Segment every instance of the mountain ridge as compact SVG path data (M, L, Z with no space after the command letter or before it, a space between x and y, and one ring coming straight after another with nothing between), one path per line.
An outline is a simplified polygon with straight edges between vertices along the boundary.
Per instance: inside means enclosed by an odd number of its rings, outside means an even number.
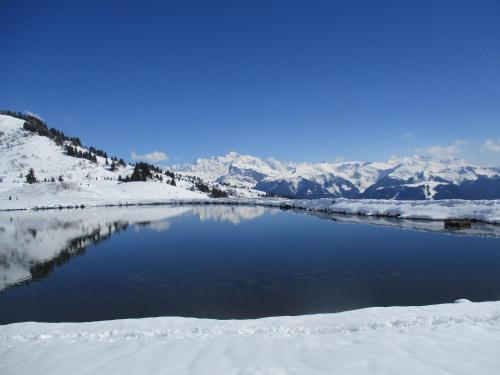
M40 182L53 183L57 186L47 186L47 190L57 190L71 183L75 190L93 184L92 189L107 190L113 186L129 196L134 188L119 185L123 182L133 181L154 182L158 183L158 193L150 186L144 187L144 193L152 197L162 197L171 193L191 195L192 191L216 197L231 196L241 197L260 196L265 194L300 199L333 198L413 200L466 199L500 199L500 168L473 166L462 160L438 161L420 157L408 157L386 162L364 162L354 161L309 163L287 162L271 158L261 158L232 151L225 155L197 159L195 163L166 166L173 172L145 163L130 164L115 157L109 159L105 151L83 146L78 138L65 136L63 132L50 128L40 119L28 118L31 122L8 114L0 114L0 191L19 188L26 183L25 175L33 167ZM164 184L170 184L176 188L167 189ZM138 197L139 192L134 192L134 197Z
M197 159L193 164L171 165L171 169L180 173L192 173L205 179L222 183L239 184L272 194L296 198L333 198L337 197L377 199L475 199L500 199L500 168L473 166L460 159L439 161L421 157L406 157L386 162L363 162L355 161L308 163L283 162L272 158L261 158L249 155L242 155L232 151L226 155Z

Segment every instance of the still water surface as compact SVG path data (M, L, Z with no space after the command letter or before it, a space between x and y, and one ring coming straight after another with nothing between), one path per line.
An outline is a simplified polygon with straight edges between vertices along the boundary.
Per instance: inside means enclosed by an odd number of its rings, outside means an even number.
M82 321L161 316L176 316L230 319L335 312L372 306L419 305L452 302L460 297L478 301L500 299L500 238L451 234L447 232L413 230L396 220L391 226L373 225L334 221L335 217L308 215L302 213L255 207L206 206L182 207L114 208L36 212L0 213L0 323L23 321Z

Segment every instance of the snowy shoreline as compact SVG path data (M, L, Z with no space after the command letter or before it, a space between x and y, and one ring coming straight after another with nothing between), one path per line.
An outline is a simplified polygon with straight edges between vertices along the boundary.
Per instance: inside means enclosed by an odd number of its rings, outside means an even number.
M449 219L468 219L472 221L494 224L500 224L500 200L452 200L418 201L385 200L331 199L327 198L308 200L277 198L211 198L194 193L190 196L183 196L183 194L175 194L170 198L160 198L156 196L148 198L140 198L138 194L134 196L116 196L108 195L104 197L86 196L64 196L60 197L56 194L35 196L22 201L14 200L6 200L0 192L0 211L35 210L62 209L76 209L88 207L113 207L136 206L173 205L213 205L217 204L232 205L261 206L300 210L330 214L337 214L417 220L438 221ZM129 186L138 184L145 185L155 183L128 183ZM173 192L168 191L168 196Z
M173 317L164 317L78 323L17 323L0 326L0 372L12 374L44 373L59 374L84 374L97 372L111 374L165 373L188 374L370 374L374 373L395 374L495 374L500 364L498 350L500 343L500 302L459 303L414 307L379 307L337 313L288 317L276 317L253 320L215 320Z

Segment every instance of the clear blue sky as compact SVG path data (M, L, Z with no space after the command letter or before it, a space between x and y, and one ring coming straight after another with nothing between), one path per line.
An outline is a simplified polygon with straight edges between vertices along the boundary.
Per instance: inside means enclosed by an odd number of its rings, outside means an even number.
M190 161L197 157L226 153L230 150L288 160L322 161L340 158L362 160L387 160L391 154L400 156L421 153L462 155L476 163L500 165L500 119L500 1L302 1L42 1L0 0L0 108L37 113L53 126L90 144L126 158L134 151L141 155L155 150L167 153L171 162ZM490 147L483 146L488 138Z

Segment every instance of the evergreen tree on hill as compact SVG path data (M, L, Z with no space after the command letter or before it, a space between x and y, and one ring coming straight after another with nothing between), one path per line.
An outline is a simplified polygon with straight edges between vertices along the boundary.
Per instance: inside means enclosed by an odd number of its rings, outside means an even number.
M26 176L26 181L28 184L32 184L37 182L37 180L33 168L30 168L28 174Z
M215 187L212 187L211 193L211 197L216 198L223 198L228 197L228 194L226 192Z
M148 178L153 178L153 176L151 170L151 166L148 164L143 162L139 162L135 164L133 173L132 173L128 179L128 181L147 181Z

